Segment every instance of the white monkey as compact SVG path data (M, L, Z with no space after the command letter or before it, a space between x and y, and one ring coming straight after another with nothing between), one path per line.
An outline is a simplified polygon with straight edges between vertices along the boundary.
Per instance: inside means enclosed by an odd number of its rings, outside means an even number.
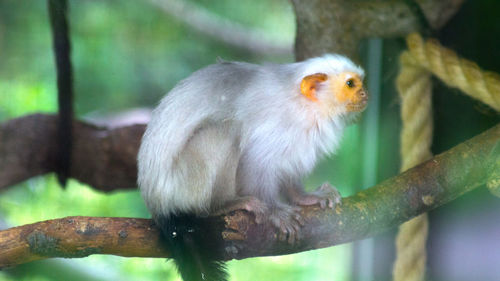
M332 207L341 200L338 192L326 183L313 193L305 193L301 179L311 172L319 158L335 150L346 126L366 107L368 98L362 83L364 72L347 58L339 55L326 55L297 63L257 65L239 62L220 62L197 71L177 84L162 100L154 112L143 137L138 157L138 182L144 199L156 222L160 226L181 274L184 280L225 280L225 274L220 263L210 259L210 252L222 249L202 249L205 245L196 234L198 218L224 213L236 209L244 209L253 213L257 224L269 219L278 229L281 237L293 242L300 230L301 218L297 212L297 206L318 204L322 207Z

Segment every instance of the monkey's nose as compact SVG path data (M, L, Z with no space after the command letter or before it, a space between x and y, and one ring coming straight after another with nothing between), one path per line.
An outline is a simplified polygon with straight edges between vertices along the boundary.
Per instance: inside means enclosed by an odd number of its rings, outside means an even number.
M359 90L357 94L361 101L366 102L368 100L368 96L369 97L367 92L363 89Z

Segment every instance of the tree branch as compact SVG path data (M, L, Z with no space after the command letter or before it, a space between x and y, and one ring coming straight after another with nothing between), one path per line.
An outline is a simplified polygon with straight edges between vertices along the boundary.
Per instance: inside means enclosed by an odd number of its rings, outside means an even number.
M142 135L145 129L145 125L134 125L120 128L110 129L99 127L83 122L74 120L73 125L73 136L72 165L69 176L103 191L109 191L122 188L136 188L136 157ZM58 151L56 140L57 132L57 123L58 117L54 115L34 114L6 121L0 125L0 189L4 188L35 176L56 171L56 162Z
M286 254L336 245L372 236L455 199L461 195L492 180L491 175L499 175L500 147L500 124L487 131L425 162L420 165L364 191L343 199L343 203L334 210L323 210L317 207L303 208L301 212L306 221L297 243L290 245L277 239L276 229L270 224L255 224L251 215L243 211L238 211L225 216L212 218L216 227L206 230L221 233L225 241L226 254L220 259L241 259L249 257ZM0 267L10 266L35 260L53 257L83 257L92 254L110 254L123 256L154 257L168 257L169 253L161 243L159 232L149 219L69 217L60 219L41 222L0 231Z

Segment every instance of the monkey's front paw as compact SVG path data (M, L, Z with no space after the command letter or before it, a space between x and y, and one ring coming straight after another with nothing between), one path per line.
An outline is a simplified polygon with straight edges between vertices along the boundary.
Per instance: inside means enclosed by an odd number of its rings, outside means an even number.
M300 230L305 222L301 215L297 212L301 209L300 208L288 206L280 206L279 208L273 209L269 218L273 225L278 228L279 232L278 239L281 241L288 241L288 243L293 244L299 239Z
M341 204L341 196L337 189L326 182L317 188L314 192L302 195L294 200L294 203L298 205L304 206L319 205L323 209L327 207L333 209L337 204Z

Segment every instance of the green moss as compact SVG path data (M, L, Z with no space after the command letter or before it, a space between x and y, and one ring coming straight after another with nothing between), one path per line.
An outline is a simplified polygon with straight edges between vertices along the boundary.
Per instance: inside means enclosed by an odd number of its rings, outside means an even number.
M90 247L79 250L69 253L68 252L59 250L59 239L49 236L42 232L35 231L29 235L28 234L27 240L31 251L36 254L41 256L50 257L61 257L72 258L85 257L93 254L97 254L101 253L101 249L96 247Z

